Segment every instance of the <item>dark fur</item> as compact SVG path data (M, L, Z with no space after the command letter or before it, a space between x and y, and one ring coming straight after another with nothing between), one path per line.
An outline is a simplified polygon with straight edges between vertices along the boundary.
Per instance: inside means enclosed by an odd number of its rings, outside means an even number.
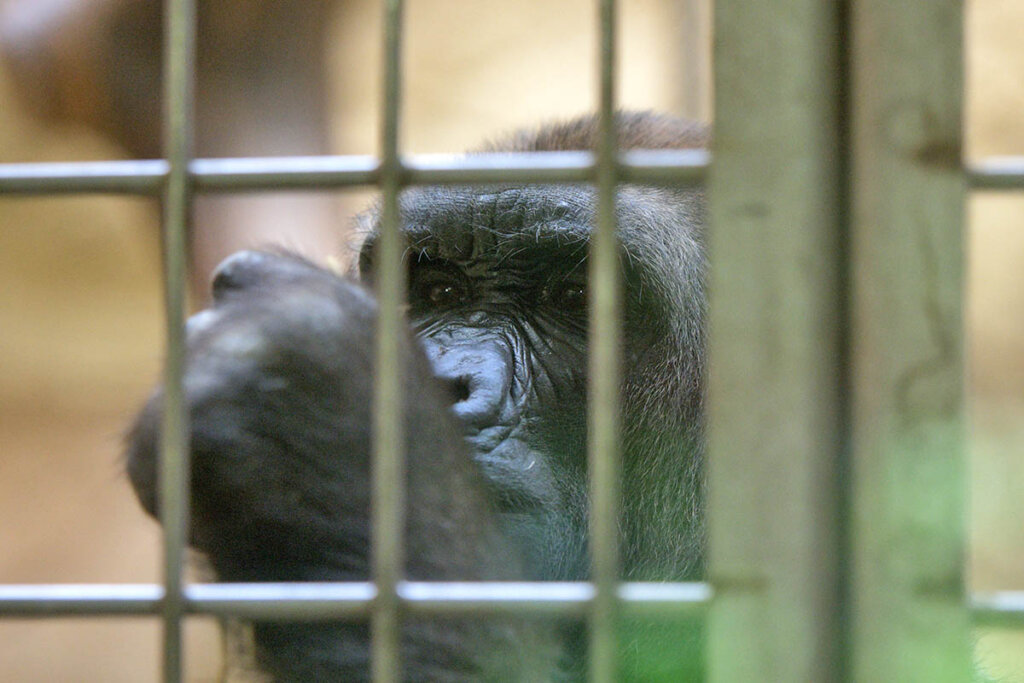
M444 388L414 343L404 344L408 482L407 574L417 580L585 579L587 575L585 449L586 313L577 289L585 282L585 255L594 207L594 190L583 186L424 188L405 191L401 201L410 276L410 319ZM193 544L208 555L220 581L365 579L368 575L368 466L374 301L358 286L290 255L249 253L223 265L214 287L215 306L190 323L187 391L193 437ZM625 293L623 576L634 581L699 579L703 570L702 424L704 323L703 196L698 192L625 186L617 193ZM415 623L404 630L405 674L411 680L542 680L580 675L582 630L572 625L490 619ZM366 677L366 626L340 624L255 626L259 662L270 673L284 680L359 680ZM690 656L699 639L689 626L624 625L623 678L685 680L700 669ZM618 119L622 147L694 147L707 142L699 127L649 114L629 114ZM129 472L146 509L153 511L159 395L143 411L130 437ZM594 145L594 119L580 119L490 145L489 151L583 149ZM374 279L373 215L357 273L367 283ZM462 417L463 440L451 413Z

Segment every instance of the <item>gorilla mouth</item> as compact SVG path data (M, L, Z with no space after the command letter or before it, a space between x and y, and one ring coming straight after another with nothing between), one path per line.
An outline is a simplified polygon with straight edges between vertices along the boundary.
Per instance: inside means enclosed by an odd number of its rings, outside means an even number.
M486 440L486 447L481 447L477 437L468 437L467 441L471 446L473 459L479 466L489 489L493 492L497 511L505 513L521 513L536 512L550 506L557 497L555 488L551 484L549 474L541 465L543 458L522 439L510 434L515 431L507 428L494 428L505 435L499 440L494 439L492 434Z
M502 424L480 429L474 429L466 427L464 437L472 452L474 459L479 460L490 458L492 453L502 447L502 445L513 439L519 441L513 435L515 428L506 424Z
M490 487L494 495L493 504L496 512L503 515L514 514L518 515L539 513L542 509L543 504L536 498L522 489L513 489L503 485Z

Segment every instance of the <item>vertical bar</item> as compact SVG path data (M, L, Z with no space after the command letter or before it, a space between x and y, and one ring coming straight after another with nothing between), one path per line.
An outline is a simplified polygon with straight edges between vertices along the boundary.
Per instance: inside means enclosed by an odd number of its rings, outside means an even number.
M963 601L964 507L964 442L962 308L964 180L961 170L962 10L959 0L906 3L866 0L852 4L852 155L851 226L853 305L852 380L853 552L853 678L859 681L971 681L967 614Z
M372 508L373 512L373 578L377 591L372 618L371 667L374 681L389 683L399 681L401 674L400 647L400 616L396 585L402 576L404 529L404 464L401 393L399 384L402 370L399 361L398 344L403 334L401 303L404 298L404 274L401 265L402 247L400 229L399 202L401 165L398 150L398 134L400 94L400 61L402 0L386 0L384 23L384 87L382 107L381 174L382 206L378 260L380 264L376 286L380 308L376 338L376 369L374 389L374 435Z
M715 588L708 633L709 681L834 681L842 679L842 539L840 510L843 443L845 349L841 339L846 313L843 288L843 134L841 112L842 3L796 0L767 3L720 0L715 5L715 109L714 159L709 176L710 207L709 472L709 577Z
M591 303L589 327L589 401L588 450L590 477L590 530L591 572L596 591L589 622L589 680L601 683L611 683L616 678L616 585L619 579L618 515L619 503L619 476L621 323L615 205L616 177L616 135L614 114L615 0L601 0L599 8L600 51L599 56L599 128L596 153L597 220L592 241L589 280Z
M192 149L195 34L195 0L170 0L166 3L164 69L164 144L170 170L163 193L162 220L164 245L165 303L167 346L164 376L164 394L159 463L160 515L164 531L164 574L165 596L163 602L163 680L169 683L181 681L183 672L182 625L184 606L182 569L187 538L189 487L188 429L183 394L186 237L192 201L188 175L188 164Z

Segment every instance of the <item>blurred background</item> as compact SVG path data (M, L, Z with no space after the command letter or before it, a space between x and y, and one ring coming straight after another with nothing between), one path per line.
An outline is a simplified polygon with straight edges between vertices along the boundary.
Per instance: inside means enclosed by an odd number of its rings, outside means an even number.
M159 580L159 530L139 509L120 469L123 431L160 374L163 330L157 203L143 198L78 197L0 198L0 583L147 582ZM376 152L381 3L369 0L236 0L201 3L197 153L205 156ZM591 0L432 1L407 3L402 148L408 152L458 152L516 127L593 110L596 101L595 16ZM159 157L159 7L155 0L0 0L0 163ZM970 584L972 588L1024 588L1024 194L975 194L969 205L967 309L971 422ZM635 0L621 5L619 104L711 121L709 0ZM159 625L154 619L0 620L0 681L157 681ZM199 198L193 240L193 291L200 304L210 268L236 248L278 242L319 258L347 258L347 226L373 195L355 192ZM1024 5L1017 0L974 0L967 5L967 155L1024 154ZM1024 635L989 629L979 634L978 650L987 668L1010 681L1024 681ZM190 625L187 655L191 681L214 680L219 674L219 643L214 625L198 618Z

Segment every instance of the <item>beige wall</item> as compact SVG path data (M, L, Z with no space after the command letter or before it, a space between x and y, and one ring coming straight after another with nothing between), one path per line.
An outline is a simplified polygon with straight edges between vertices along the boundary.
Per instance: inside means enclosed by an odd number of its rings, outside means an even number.
M968 355L973 428L971 470L971 528L970 579L976 588L1024 588L1024 367L1024 193L978 193L970 203L967 296ZM1024 154L1024 3L1016 0L974 0L968 3L966 142L971 159L989 155ZM990 630L982 632L976 652L992 674L1010 680L1024 680L1024 632Z
M158 578L158 528L137 508L119 465L121 436L131 416L158 377L162 342L159 251L153 208L147 201L115 198L0 199L0 547L0 582L89 582L152 581ZM546 118L571 116L594 108L593 14L590 0L481 2L444 0L409 4L406 65L404 147L416 152L458 152L490 135ZM140 620L95 620L87 622L0 621L0 681L141 681L157 679L158 623ZM333 26L331 111L335 151L372 154L376 139L380 12L377 2L349 0ZM680 16L671 3L641 0L624 9L622 103L626 106L684 112L686 106L678 86ZM13 95L11 82L0 70L0 161L116 158L119 151L87 130L34 123ZM190 638L190 671L194 680L212 679L217 673L216 632L207 624ZM343 195L337 229L344 230L347 214L367 202L365 195ZM250 204L257 219L276 209L273 199Z

